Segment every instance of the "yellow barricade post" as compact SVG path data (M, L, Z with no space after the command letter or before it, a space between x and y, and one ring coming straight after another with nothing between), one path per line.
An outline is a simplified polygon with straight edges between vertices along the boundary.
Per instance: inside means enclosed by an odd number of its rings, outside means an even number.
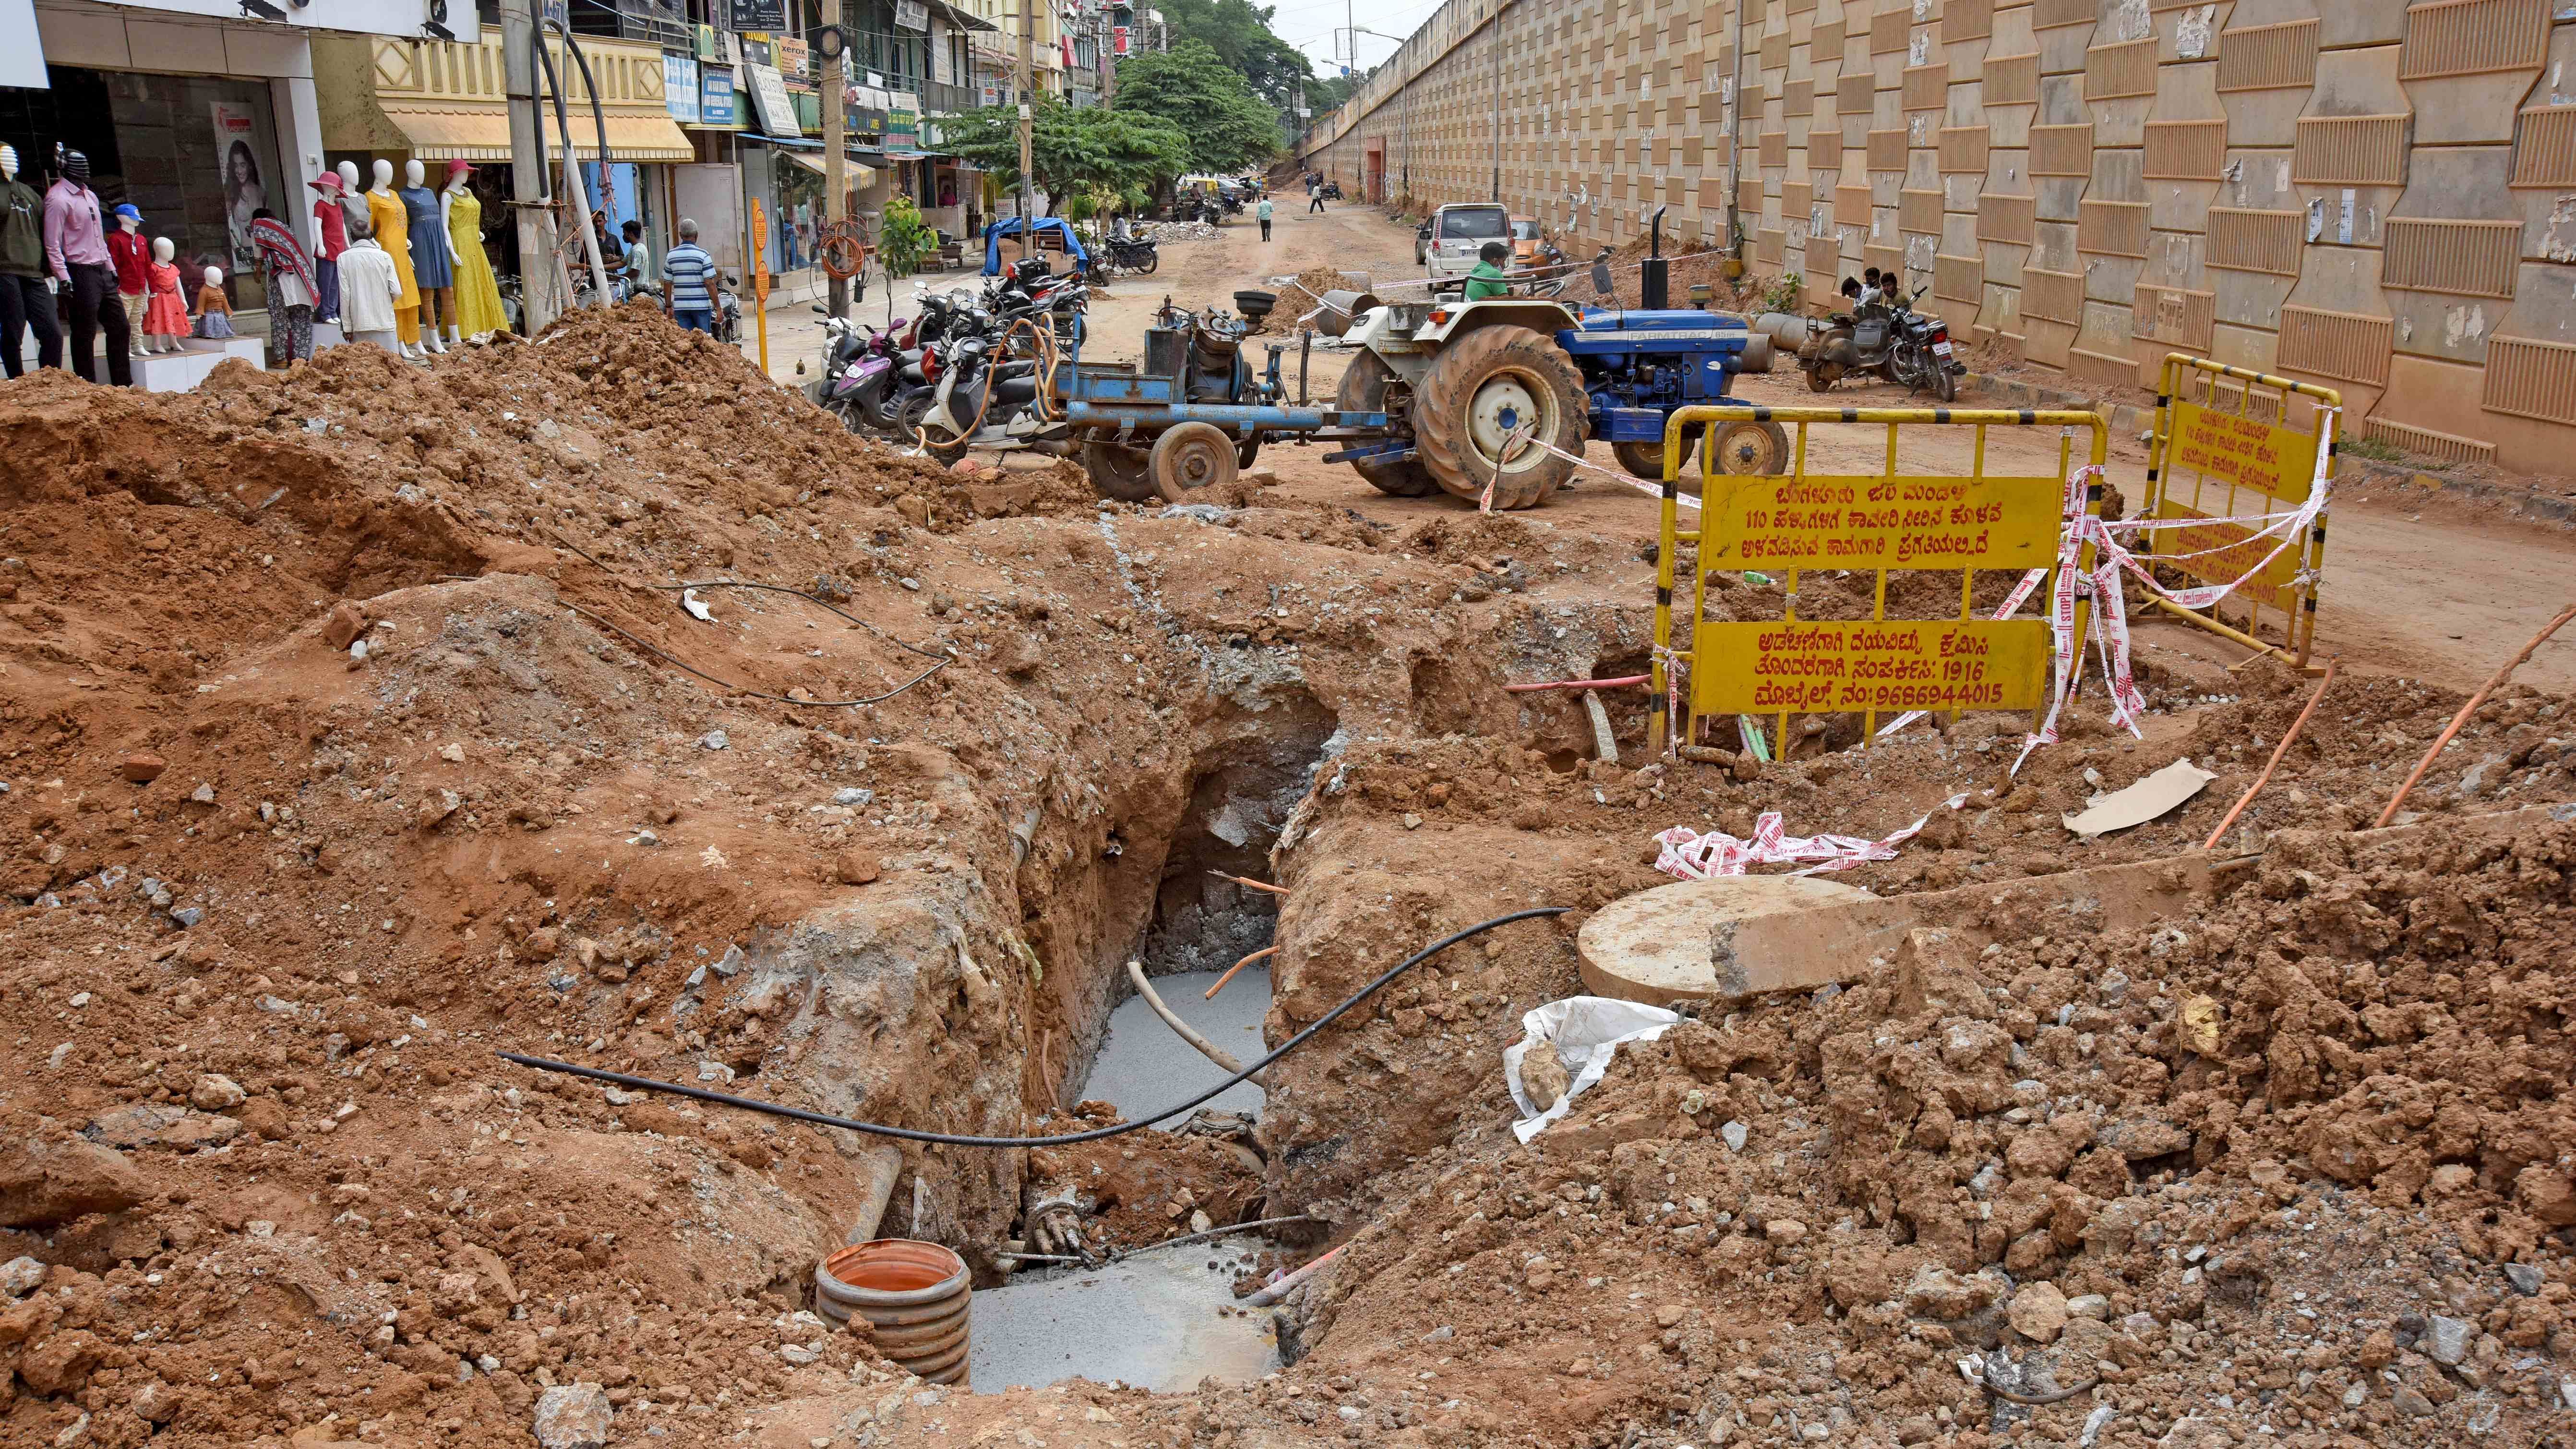
M2089 433L2088 462L2098 470L2107 457L2107 424L2085 411L1707 406L1680 409L1667 418L1648 743L1655 754L1664 752L1669 718L1681 718L1680 746L1698 745L1706 717L1777 715L1782 742L1790 714L1861 713L1866 748L1883 712L2044 709L2050 670L2049 624L2040 618L1978 619L1972 598L1977 570L2055 570L2065 533L2064 507L2076 428ZM1781 477L1714 474L1702 449L1699 527L1681 527L1677 443L1687 429L1746 417L1795 426L1791 466ZM1708 573L1716 568L1780 571L1789 604L1778 621L1728 622L1703 620ZM1801 568L1875 573L1873 610L1866 620L1801 619L1796 605ZM1885 427L1885 471L1868 475L1810 472L1810 427L1838 423ZM1960 610L1952 620L1890 620L1885 612L1891 571L1959 570ZM1907 474L1899 457L1909 427L1973 428L1973 461L1967 475ZM1986 460L1990 428L2060 427L2054 475L1990 472ZM1678 588L1678 554L1687 546L1696 556L1687 588ZM2099 512L2099 473L2086 488L2085 512ZM1688 692L1676 697L1673 665L1688 668ZM2081 641L2089 605L2080 605L2072 626ZM2076 566L2089 572L2093 547L2087 541ZM1673 627L1678 593L1684 629Z
M2175 352L2165 358L2150 449L2147 510L2156 519L2195 520L2297 510L2310 496L2322 447L2331 479L2336 445L2332 410L2340 407L2339 391ZM2303 538L2246 578L2274 549L2277 540L2253 538L2254 528L2216 521L2157 531L2145 552L2183 556L2164 566L2206 584L2244 581L2235 592L2247 603L2244 628L2228 625L2216 607L2200 613L2152 596L2148 601L2167 613L2259 651L2279 655L2304 673L2318 672L2310 663L2326 522L2321 513ZM2304 398L2317 405L2309 428L2290 425L2291 399ZM2266 608L2280 613L2277 643L2264 637Z

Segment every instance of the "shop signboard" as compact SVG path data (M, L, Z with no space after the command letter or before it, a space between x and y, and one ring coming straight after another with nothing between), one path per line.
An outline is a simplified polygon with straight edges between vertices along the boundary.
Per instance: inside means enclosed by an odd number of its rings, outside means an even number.
M1130 26L1113 26L1113 54L1122 57L1129 54L1130 38Z
M908 92L895 92L890 97L882 134L887 144L916 145L919 116L919 103L917 94Z
M782 75L791 86L810 85L814 79L808 43L801 39L782 36L772 42L776 63Z
M738 124L734 73L730 68L711 66L701 69L700 125L710 127L730 128Z
M744 68L747 73L755 110L765 134L784 137L800 137L804 134L787 93L782 77L774 66L748 63Z
M454 24L449 0L313 0L300 4L293 0L111 0L117 7L205 17L240 23L269 23L300 29L348 32L408 38L445 38L439 33ZM471 7L464 8L463 23L470 34L473 21ZM0 21L0 34L7 34L6 21Z
M895 9L896 23L899 28L927 33L929 26L929 15L925 0L897 0Z
M666 51L663 58L665 73L664 96L668 113L675 122L693 125L701 122L700 84L697 57Z
M31 0L0 0L0 87L38 89L49 88L49 79Z
M715 26L702 24L695 27L695 58L702 62L712 62L720 59Z
M728 0L729 28L734 31L766 33L786 30L785 0Z

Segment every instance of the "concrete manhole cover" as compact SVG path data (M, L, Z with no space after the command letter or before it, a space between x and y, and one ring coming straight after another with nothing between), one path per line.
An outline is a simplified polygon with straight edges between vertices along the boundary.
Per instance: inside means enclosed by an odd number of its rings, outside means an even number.
M1708 998L1723 994L1711 947L1719 929L1750 918L1872 899L1866 890L1813 877L1744 876L1672 884L1641 891L1608 904L1586 921L1577 934L1581 977L1591 994L1662 1006L1684 998Z

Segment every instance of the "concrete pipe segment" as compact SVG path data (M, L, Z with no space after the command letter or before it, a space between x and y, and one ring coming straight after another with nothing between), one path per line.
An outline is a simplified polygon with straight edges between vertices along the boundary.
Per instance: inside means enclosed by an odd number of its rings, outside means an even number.
M968 1370L971 1286L969 1269L959 1256L942 1245L889 1237L846 1247L822 1259L814 1273L816 1309L832 1322L847 1327L855 1316L866 1323L868 1337L889 1360L926 1380L942 1384L963 1382Z

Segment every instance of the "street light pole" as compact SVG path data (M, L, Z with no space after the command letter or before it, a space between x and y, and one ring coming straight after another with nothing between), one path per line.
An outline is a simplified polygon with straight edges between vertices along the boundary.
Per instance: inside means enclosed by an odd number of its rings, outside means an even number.
M1727 132L1729 147L1726 208L1729 230L1727 245L1729 253L1741 258L1742 229L1739 204L1741 165L1741 129L1744 98L1742 79L1744 56L1744 0L1732 0L1734 13L1731 44L1732 62L1729 83L1731 91Z
M558 243L555 218L545 203L546 164L538 139L539 117L533 54L535 27L532 0L501 0L501 21L508 131L512 162L512 211L520 257L521 291L520 333L531 338L562 313L566 300L560 293L561 267L554 264Z
M1499 0L1493 18L1489 46L1492 52L1492 186L1490 200L1500 203L1500 178L1502 154L1502 115L1503 101L1502 78L1502 18L1510 0Z

